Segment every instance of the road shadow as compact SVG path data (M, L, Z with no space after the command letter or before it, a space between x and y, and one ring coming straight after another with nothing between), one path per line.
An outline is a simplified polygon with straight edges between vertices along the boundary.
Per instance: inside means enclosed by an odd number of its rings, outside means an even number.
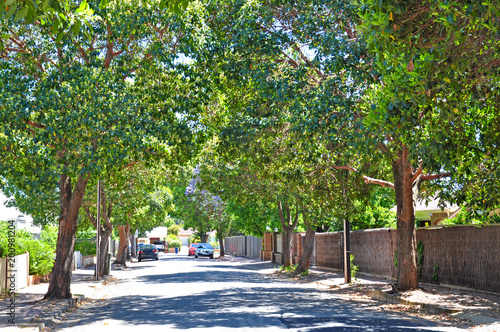
M95 303L82 309L85 317L77 322L79 327L92 324L97 321L120 321L127 326L158 325L164 326L168 329L179 329L226 328L235 329L272 328L293 328L302 331L367 331L425 331L417 326L423 325L410 320L391 317L366 307L361 308L341 300L325 300L321 291L312 289L301 289L294 287L267 288L257 287L208 291L201 294L168 298L157 296L138 297L134 296L125 296ZM425 327L437 326L430 321ZM71 326L70 322L65 327Z

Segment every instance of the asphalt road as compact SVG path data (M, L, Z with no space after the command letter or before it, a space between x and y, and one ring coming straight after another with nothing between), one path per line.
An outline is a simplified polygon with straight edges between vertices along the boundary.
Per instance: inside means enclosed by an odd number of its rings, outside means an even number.
M395 316L379 310L374 306L350 301L309 284L304 284L276 278L269 274L269 264L251 260L222 261L205 258L197 259L181 254L161 254L159 261L145 261L129 264L130 269L113 273L117 280L104 288L103 300L91 302L66 315L61 323L52 329L58 331L140 331L260 331L275 331L279 330L302 331L450 331L455 330L443 327L434 322L402 316Z

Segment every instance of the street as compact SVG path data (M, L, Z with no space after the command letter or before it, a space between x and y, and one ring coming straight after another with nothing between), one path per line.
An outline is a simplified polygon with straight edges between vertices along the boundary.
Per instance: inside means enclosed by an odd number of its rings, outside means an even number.
M434 322L377 311L375 305L353 302L318 288L313 284L305 284L276 278L270 274L272 267L269 263L240 258L224 260L188 257L185 252L178 254L161 254L159 261L150 260L128 264L128 270L112 272L116 279L103 288L103 299L84 304L78 309L65 315L61 323L52 328L56 331L141 331L145 329L163 331L266 331L286 330L295 331L450 331L458 330L441 326Z

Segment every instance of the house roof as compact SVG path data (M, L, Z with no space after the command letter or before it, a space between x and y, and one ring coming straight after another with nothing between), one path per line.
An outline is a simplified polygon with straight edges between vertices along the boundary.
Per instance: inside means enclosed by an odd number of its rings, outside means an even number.
M445 202L445 205L442 209L439 205L439 199L433 198L428 201L424 199L418 199L415 208L415 218L424 221L431 220L431 215L435 213L439 213L446 212L452 213L458 210L460 208L449 203L450 202ZM396 205L391 210L396 212Z
M192 228L190 228L186 230L182 228L181 229L179 233L179 236L188 236L188 237L192 235L194 232Z

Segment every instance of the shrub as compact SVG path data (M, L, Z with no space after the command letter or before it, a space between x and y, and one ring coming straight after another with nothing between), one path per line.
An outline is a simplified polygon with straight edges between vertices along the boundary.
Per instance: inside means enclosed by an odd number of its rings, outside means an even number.
M359 268L359 266L354 264L354 260L355 256L354 255L350 255L350 261L351 275L351 279L357 280L356 277L357 272Z
M93 239L77 239L77 243L75 245L75 251L80 251L80 253L84 256L91 255L95 255L96 253L96 247L95 240Z
M219 249L219 242L217 241L213 241L209 243L211 244L210 245L215 249Z
M30 232L20 229L22 230L16 230L15 235L15 255L19 255L28 252L29 256L29 274L34 275L45 275L51 272L54 263L55 255L55 246L51 241L35 240ZM0 256L4 256L7 255L8 241L8 222L0 222Z
M45 275L49 274L52 270L54 264L55 254L53 247L48 243L36 240L32 240L30 241L26 241L23 246L25 250L29 252L29 275Z
M178 239L172 240L168 239L170 240L166 242L168 242L168 246L169 248L173 248L177 247L178 248L182 247L182 241Z

